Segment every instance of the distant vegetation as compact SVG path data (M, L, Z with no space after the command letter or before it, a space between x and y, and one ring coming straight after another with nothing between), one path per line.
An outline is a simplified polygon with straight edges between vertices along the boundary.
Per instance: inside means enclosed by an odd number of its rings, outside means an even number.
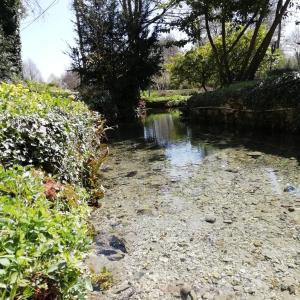
M183 90L153 90L143 91L141 94L141 101L145 103L145 107L148 108L165 108L178 107L184 105L186 102L191 96L192 95L197 93L199 91L196 89L185 89Z
M177 86L185 82L192 86L202 88L207 91L208 86L214 87L223 86L223 80L220 74L217 58L208 41L207 43L200 47L196 47L183 54L180 53L173 57L167 65L170 73L171 79ZM231 73L231 78L239 78L244 58L247 54L249 41L253 34L253 30L250 30L241 37L235 46L235 51L226 59L228 59L227 63ZM278 67L282 59L282 55L279 49L272 51L271 46L270 46L267 51L256 74L261 77L265 77L268 71ZM227 46L230 47L236 42L238 33L232 27L231 29L232 23L228 25L228 36L226 36ZM266 27L262 27L258 30L257 37L257 41L255 45L255 49L259 45L266 33ZM222 44L221 36L217 36L214 40L215 47L221 52Z
M243 82L239 84L236 84L210 92L201 94L194 95L187 101L185 109L185 117L195 121L216 124L221 123L230 125L240 129L245 129L250 130L256 128L273 129L287 131L300 131L299 107L300 99L300 76L299 72L286 72L280 75L273 75L262 81Z
M236 82L249 81L264 77L267 70L275 69L280 65L282 34L285 19L296 4L294 0L268 0L252 1L248 0L206 1L193 0L189 1L169 1L159 2L151 0L133 1L106 0L102 1L83 0L72 0L75 15L76 45L69 50L72 61L73 76L65 76L65 84L77 88L89 106L103 113L112 121L119 119L133 119L140 99L140 91L155 87L159 89L192 88L207 89L226 86ZM0 80L13 80L22 74L20 34L20 20L26 10L37 1L23 0L2 1L0 5L0 45ZM185 36L181 39L167 38L162 33L169 33L175 28ZM36 80L38 73L32 74L24 63L26 78ZM189 44L193 46L186 54L182 47ZM298 64L299 52L296 48L295 57ZM300 41L295 40L293 47Z

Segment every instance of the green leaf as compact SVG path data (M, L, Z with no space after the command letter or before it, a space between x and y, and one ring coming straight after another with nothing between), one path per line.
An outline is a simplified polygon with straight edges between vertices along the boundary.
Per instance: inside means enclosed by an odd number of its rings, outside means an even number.
M19 274L17 273L19 272L14 272L10 277L10 284L12 285L16 283L18 279Z
M10 265L10 260L9 259L4 257L0 257L0 265L7 267Z
M3 283L0 282L0 288L5 289L7 288L7 285Z

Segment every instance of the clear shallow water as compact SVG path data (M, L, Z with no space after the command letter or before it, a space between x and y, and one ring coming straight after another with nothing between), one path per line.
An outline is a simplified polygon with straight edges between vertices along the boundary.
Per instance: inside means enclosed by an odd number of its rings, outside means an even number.
M144 122L144 139L148 142L153 142L165 149L166 160L169 160L172 165L182 167L191 164L196 164L202 161L204 157L206 157L210 151L213 152L213 149L199 141L192 144L192 137L190 128L183 124L180 120L178 111L171 113L165 113L150 115Z
M151 113L141 119L139 123L131 124L124 124L112 132L112 136L108 138L114 145L119 144L125 146L124 151L131 152L134 160L138 153L142 160L145 160L150 163L157 161L168 163L168 171L165 171L167 176L176 179L187 179L191 176L194 167L200 165L205 157L225 149L243 149L243 151L256 151L281 157L292 158L300 162L300 144L299 137L276 133L238 133L231 130L227 131L220 125L208 128L202 125L184 123L181 119L179 111L175 110L170 112ZM277 178L271 167L267 166L267 175L273 183L274 193L278 194ZM222 161L223 167L226 168L226 161Z
M107 190L105 200L105 213L100 209L95 217L96 227L101 229L101 236L115 232L126 240L129 250L125 260L120 260L121 283L126 278L137 290L141 299L175 299L169 292L170 283L187 280L193 286L202 289L204 283L211 291L225 287L231 289L231 279L238 275L241 280L241 285L248 289L255 282L255 296L259 299L268 298L271 290L276 297L282 293L280 287L276 290L272 284L269 289L270 278L282 279L274 265L273 257L280 262L280 270L285 274L289 274L289 280L298 284L299 272L297 266L290 268L291 263L295 260L295 252L299 247L299 231L296 231L300 223L299 214L299 198L293 193L284 193L285 185L290 184L297 189L300 181L298 150L295 137L266 135L259 137L249 134L234 134L230 132L224 132L223 128L206 128L201 125L188 125L180 121L179 112L151 114L141 120L140 124L121 125L111 138L111 154L107 167L103 173L103 182ZM216 217L215 225L207 222L206 217ZM198 283L200 278L205 277L213 280ZM247 298L246 292L233 299ZM218 277L214 274L223 274L228 269L228 275ZM252 251L258 247L262 248L263 252ZM146 273L137 277L141 270ZM252 155L254 150L262 153ZM105 299L113 299L108 295ZM114 260L112 268L116 266Z
M198 138L193 136L192 129L180 120L180 114L177 110L172 112L167 112L151 114L141 120L140 126L128 128L124 130L119 130L117 138L120 141L129 139L130 140L140 142L145 145L161 148L164 153L164 159L168 160L173 167L184 167L201 163L202 160L208 155L215 152L217 148L213 146L203 138Z

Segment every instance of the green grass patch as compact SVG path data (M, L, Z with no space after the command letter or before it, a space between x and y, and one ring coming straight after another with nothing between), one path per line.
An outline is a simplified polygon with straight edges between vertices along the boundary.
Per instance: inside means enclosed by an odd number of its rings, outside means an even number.
M259 81L252 80L254 81L246 81L234 83L224 87L220 88L219 90L230 92L239 91L244 89L253 88L257 86L258 82Z
M185 90L157 90L143 91L141 95L142 100L146 101L147 102L166 102L173 101L177 102L186 101L189 97L197 92L197 90L189 89Z

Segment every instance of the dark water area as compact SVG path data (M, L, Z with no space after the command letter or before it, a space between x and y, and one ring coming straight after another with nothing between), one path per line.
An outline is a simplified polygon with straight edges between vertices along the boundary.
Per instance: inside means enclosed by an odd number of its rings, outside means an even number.
M142 148L159 148L164 149L165 159L169 160L172 164L179 166L183 165L199 163L209 154L214 153L220 149L231 148L246 148L250 151L260 151L268 154L272 154L285 157L292 157L300 161L300 137L297 135L292 135L274 132L270 133L260 132L245 132L241 133L237 131L227 130L223 126L207 127L203 125L189 124L183 121L178 110L173 111L153 112L140 119L140 122L131 124L123 124L111 131L108 136L110 142L116 143L125 141L135 143L135 149Z

